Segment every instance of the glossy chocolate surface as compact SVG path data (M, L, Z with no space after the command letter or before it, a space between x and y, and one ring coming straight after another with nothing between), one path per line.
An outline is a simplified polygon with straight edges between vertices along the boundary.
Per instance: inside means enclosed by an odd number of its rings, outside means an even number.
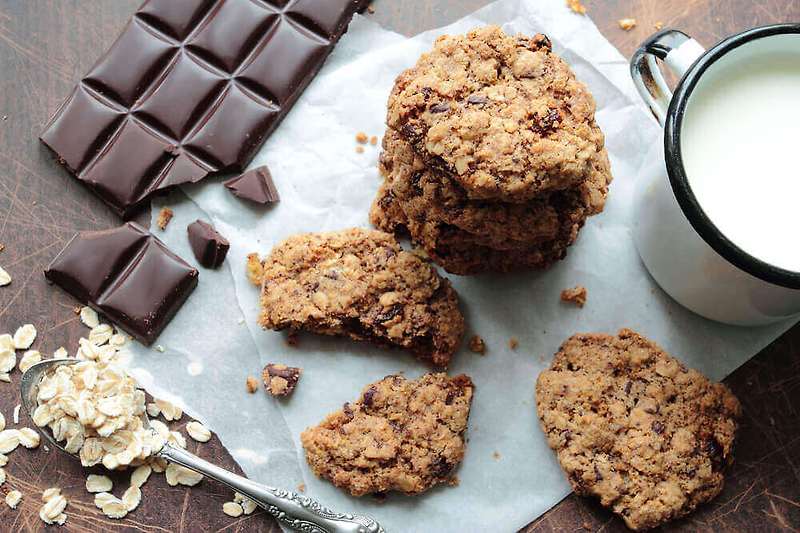
M40 139L58 155L59 161L122 216L128 215L152 193L176 184L199 181L212 172L242 171L320 68L355 12L366 0L149 0L136 12L118 39L80 83L47 125Z
M275 203L280 200L279 194L275 186L270 172L267 166L261 166L246 172L225 182L224 185L236 196L246 200L261 204Z
M198 283L198 271L172 252L157 238L135 223L128 223L116 229L77 233L44 272L46 277L82 302L91 306L145 344L151 344L186 300Z
M224 261L230 246L228 241L209 224L201 220L197 220L187 227L188 237L193 252L198 262L203 266L207 268L218 268Z

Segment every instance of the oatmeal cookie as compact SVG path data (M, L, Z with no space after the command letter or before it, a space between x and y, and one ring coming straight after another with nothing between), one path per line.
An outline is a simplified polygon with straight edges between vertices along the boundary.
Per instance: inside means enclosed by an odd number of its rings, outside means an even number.
M700 504L714 498L723 488L723 469L732 462L732 452L740 404L725 385L712 382L698 372L687 368L652 342L632 331L623 328L616 337L602 334L578 334L567 340L555 356L550 369L540 373L536 387L537 408L542 428L576 494L585 496L592 495L623 518L628 527L635 530L651 528L689 513Z
M608 161L604 154L599 154L594 164L596 168L585 182L570 189L548 193L524 203L511 203L469 199L461 187L446 173L426 168L421 158L415 154L410 144L390 129L384 137L384 151L380 159L380 169L407 218L415 220L426 220L451 225L474 235L475 242L499 250L509 250L523 248L555 239L563 232L562 224L582 226L585 217L602 212L608 190Z
M370 220L377 227L383 230L410 234L414 242L423 249L428 256L448 272L459 275L471 275L490 272L502 273L526 269L545 269L566 256L566 250L576 239L584 219L579 217L573 224L561 223L561 233L554 239L522 248L498 250L484 245L484 239L480 236L469 233L454 226L433 221L409 219L400 208L401 204L385 184L380 190L370 212Z
M392 235L379 231L354 228L335 232L302 234L291 237L275 247L263 264L260 324L267 329L306 330L322 334L343 336L406 348L420 357L440 366L446 366L459 345L464 329L464 320L458 305L458 296L448 281L442 278L431 265L413 253L403 251Z
M387 124L411 143L429 167L438 167L450 173L472 198L493 198L514 203L522 203L546 191L564 189L581 183L592 170L593 161L600 153L605 157L604 136L595 122L595 102L585 85L579 82L567 64L552 51L549 39L542 34L531 37L506 35L498 26L486 26L462 35L446 35L437 39L431 52L422 55L416 65L399 75L389 98Z
M451 473L464 457L466 431L473 391L472 381L465 374L450 378L444 373L426 374L417 380L409 380L402 376L392 375L366 387L357 402L344 404L343 409L330 415L318 426L306 430L300 435L307 461L314 473L356 496L397 491L412 495L421 493L437 484L451 481Z

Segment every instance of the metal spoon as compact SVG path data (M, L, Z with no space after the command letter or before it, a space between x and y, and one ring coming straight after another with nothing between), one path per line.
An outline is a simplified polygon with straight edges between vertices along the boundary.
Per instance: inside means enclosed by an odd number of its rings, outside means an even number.
M206 461L183 449L167 443L155 456L183 466L220 482L255 502L281 523L295 530L313 533L385 533L384 529L371 517L334 512L309 497L285 490L259 484L241 476L236 475ZM80 361L68 359L51 359L34 364L23 374L21 382L21 394L22 404L31 418L36 407L38 388L45 373L52 368L63 365L75 364ZM55 447L76 458L53 438L52 434L44 428L37 428L42 436ZM146 416L142 416L145 427L153 431Z

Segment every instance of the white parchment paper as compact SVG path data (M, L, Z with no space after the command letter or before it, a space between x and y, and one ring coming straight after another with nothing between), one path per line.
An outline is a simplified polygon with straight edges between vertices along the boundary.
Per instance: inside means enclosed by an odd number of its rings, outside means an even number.
M538 427L533 396L535 379L564 339L578 331L614 332L625 326L641 331L687 363L720 380L789 327L788 323L760 329L735 328L709 322L681 308L657 288L639 260L630 233L632 189L638 174L659 169L660 130L640 105L628 77L627 61L605 40L588 18L573 14L560 2L501 0L449 26L406 39L357 17L318 77L251 165L269 164L282 199L275 207L257 208L230 195L217 180L209 180L154 203L153 217L165 203L176 212L167 232L157 234L176 252L194 264L184 228L198 217L209 221L232 242L228 260L218 272L202 268L198 288L157 342L165 347L165 354L135 346L135 373L152 392L173 398L212 428L251 478L275 486L293 489L304 482L308 494L337 510L372 514L391 532L429 532L516 531L566 496L570 489ZM382 135L387 97L396 74L413 64L441 33L462 33L485 23L501 24L508 33L548 33L556 49L594 93L598 106L597 120L605 133L615 178L604 214L590 219L566 259L546 272L465 278L450 276L461 297L470 333L480 333L489 349L483 358L464 349L454 357L450 372L470 374L477 387L470 421L468 450L455 487L439 487L419 497L392 495L384 502L352 498L311 474L304 460L298 434L346 402L354 400L365 385L400 370L413 377L430 370L410 355L337 339L301 335L299 348L287 347L284 334L262 331L257 327L258 293L244 277L245 256L251 252L268 253L274 244L293 233L368 226L367 212L380 182L376 166L379 147L367 146L365 154L355 153L354 132ZM244 380L272 360L302 367L306 370L293 396L284 402L245 393ZM580 283L589 289L589 303L581 310L559 303L560 290ZM512 335L520 339L517 351L507 348Z

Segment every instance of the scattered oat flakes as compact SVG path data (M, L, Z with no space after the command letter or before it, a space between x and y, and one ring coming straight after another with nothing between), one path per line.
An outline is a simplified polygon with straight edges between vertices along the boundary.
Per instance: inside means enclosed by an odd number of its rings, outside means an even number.
M581 0L567 0L566 2L568 7L574 12L580 14L586 14L586 7L582 4Z
M80 320L84 325L90 328L96 328L99 324L99 318L97 312L93 309L87 306L85 306L80 308L78 312Z
M41 520L48 524L57 524L62 525L66 520L66 516L63 511L64 511L68 503L65 497L61 493L61 489L53 487L45 490L42 494L42 500L44 503L40 509L39 515Z
M91 474L86 478L85 488L90 493L110 492L113 487L113 482L108 476Z
M53 354L53 359L65 359L69 357L67 350L62 346L55 350Z
M4 471L1 467L0 469L0 486L4 484L6 480L6 476L5 469Z
M515 337L511 337L509 340L509 348L512 350L516 350L519 345L519 340Z
M563 302L570 302L581 308L584 307L587 300L587 289L584 287L579 285L571 289L562 290L560 297Z
M635 27L637 23L636 19L632 18L624 18L619 20L618 21L619 27L625 31L629 31Z
M246 379L246 386L247 392L252 394L256 392L258 389L258 380L254 377L249 375Z
M369 138L366 133L362 132L358 132L355 137L355 140L360 144L365 144L368 142Z
M7 373L0 373L0 381L8 383L12 382L11 381L10 375Z
M156 345L154 349L158 352L163 353L165 352L165 348L164 346L159 344L160 345Z
M248 279L253 285L260 286L263 278L263 264L257 253L252 253L247 256L246 271Z
M170 431L167 441L171 444L179 447L185 449L186 447L186 440L184 436L180 432L176 431Z
M103 505L112 501L116 498L110 493L106 492L102 492L95 495L94 500L95 506L102 509Z
M21 405L17 404L14 409L12 415L14 424L19 424L19 414L21 409Z
M20 444L20 435L18 430L14 429L6 429L0 432L0 453L5 454L13 452Z
M31 324L26 324L18 328L13 337L13 340L15 349L26 350L32 345L36 338L37 334L36 328Z
M155 404L160 410L162 416L168 421L175 421L180 420L183 414L182 409L174 404L166 400L155 399Z
M657 21L654 25L655 30L659 30L663 29L664 25L665 24L661 21Z
M244 511L241 505L237 503L233 502L225 502L223 505L223 512L227 515L233 517L238 517L242 515Z
M359 145L360 146L356 146L355 151L360 154L365 152L364 147Z
M3 286L9 285L12 281L12 279L10 275L6 270L1 267L0 268L0 287Z
M21 492L17 490L12 490L5 496L5 503L12 509L16 509L23 496Z
M160 230L164 231L171 220L174 214L172 210L168 207L162 207L157 218L156 224Z
M372 136L370 139L370 144L374 146L377 145L378 139L378 137L376 136Z
M2 334L0 337L0 352L11 351L13 352L15 349L13 338L10 334Z
M111 326L107 324L100 324L90 330L88 338L89 342L99 347L107 343L113 335L113 330Z
M176 486L179 484L186 486L195 486L203 479L203 475L182 466L173 463L169 463L165 472L167 483L171 486Z
M158 417L161 412L161 411L157 404L150 402L151 403L147 403L146 408L147 415L152 418Z
M41 353L37 350L27 350L23 355L19 362L18 366L21 372L25 372L32 366L42 360Z
M483 355L486 350L486 346L484 340L478 335L474 335L469 341L469 348L472 352Z
M248 498L237 492L234 492L234 502L240 505L243 509L245 515L249 515L253 513L257 508L257 504L252 500Z
M40 443L40 437L39 433L35 429L24 427L19 430L19 441L22 446L28 449L34 449L38 447Z
M367 8L367 10L369 14L373 14L375 13L375 9L374 6L370 5Z
M151 474L153 470L150 465L141 465L134 470L131 476L130 485L137 487L142 487L146 482Z
M207 442L211 439L211 431L205 426L199 422L195 421L187 423L186 430L191 438L198 442L204 443Z
M104 514L108 517L114 519L123 519L127 514L127 509L124 503L119 499L110 494L102 498L102 504L99 506ZM95 499L95 503L97 506L98 499L97 498L98 494Z
M0 353L0 372L5 373L10 373L15 367L17 362L16 355L15 351L11 350L2 350Z
M0 412L0 431L2 431L5 429L6 423L4 415Z
M127 512L131 512L137 508L141 501L142 494L140 488L135 486L130 486L123 494L121 499L124 505Z
M127 336L118 332L111 336L109 343L116 348L120 348L126 344L128 340Z

